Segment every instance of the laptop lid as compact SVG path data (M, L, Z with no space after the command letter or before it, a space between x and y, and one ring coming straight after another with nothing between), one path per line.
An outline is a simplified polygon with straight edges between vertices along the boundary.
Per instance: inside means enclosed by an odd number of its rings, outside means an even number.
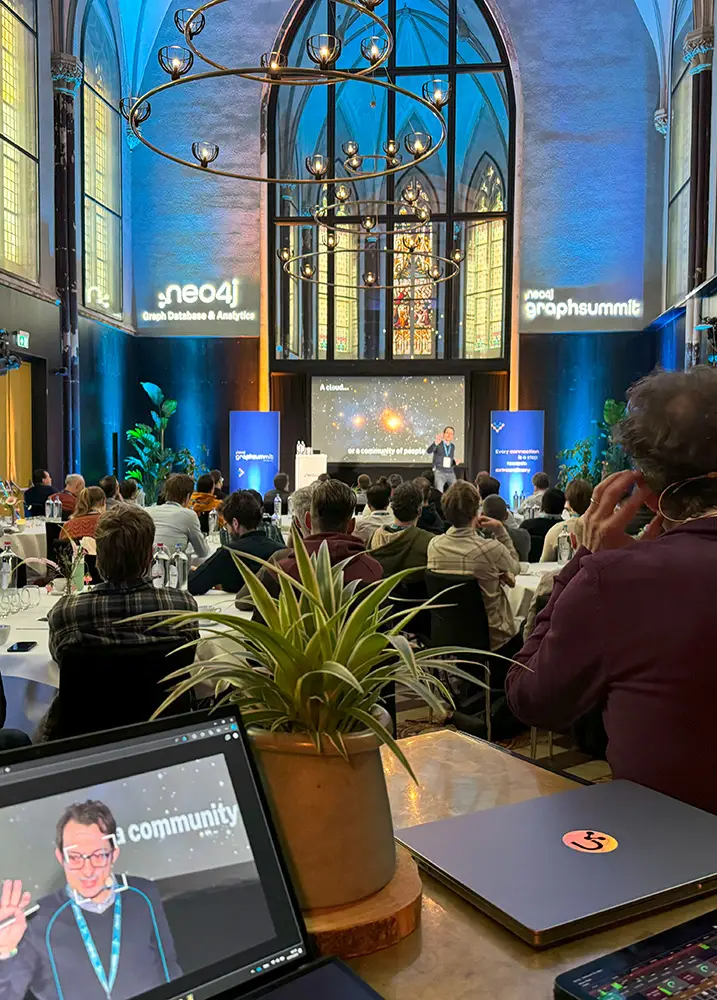
M5 1000L21 1000L29 993L38 1000L117 1000L137 996L160 1000L181 997L203 1000L230 989L233 996L243 995L301 968L307 959L307 935L283 863L240 720L229 712L211 717L193 715L1 755L0 762L0 995Z
M397 839L410 849L421 865L536 948L712 890L717 876L717 817L631 782L614 781L397 831Z

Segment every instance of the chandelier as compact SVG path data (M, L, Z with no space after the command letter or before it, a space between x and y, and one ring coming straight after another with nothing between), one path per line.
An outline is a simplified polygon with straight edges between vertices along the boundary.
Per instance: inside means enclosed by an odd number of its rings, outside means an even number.
M442 111L453 97L447 80L436 77L425 81L419 95L397 85L388 74L378 77L375 72L385 66L395 45L389 26L374 10L382 0L329 0L363 15L371 26L359 46L366 65L346 71L336 68L342 49L342 38L324 31L306 39L305 50L311 65L291 66L283 47L263 53L256 67L230 67L211 58L200 47L197 40L206 25L209 12L230 0L210 0L196 9L177 9L173 18L185 44L160 47L157 60L170 79L141 95L122 100L122 113L135 140L166 159L192 169L234 179L271 185L320 185L328 204L317 205L310 216L323 234L324 249L294 255L285 246L277 251L284 272L295 280L345 288L316 277L322 258L336 253L396 255L414 254L420 240L410 243L431 221L430 207L418 184L409 183L396 203L352 196L356 183L398 175L434 156L446 142L447 130ZM305 157L303 176L247 175L222 166L219 145L209 138L192 140L185 156L170 152L149 139L144 125L151 117L154 100L171 89L229 76L255 82L266 88L332 86L349 83L381 88L414 103L431 124L431 131L415 130L400 136L387 136L380 150L361 149L358 142L350 138L341 145L342 158L333 163L321 148ZM457 275L463 254L457 247L445 257L423 251L410 263L418 278L412 285L416 290L450 280ZM359 288L376 289L393 287L379 282L377 264L367 264ZM343 231L358 233L365 240L364 247L343 248L338 245ZM350 210L355 211L358 222L351 225L341 219ZM208 68L190 75L197 62Z

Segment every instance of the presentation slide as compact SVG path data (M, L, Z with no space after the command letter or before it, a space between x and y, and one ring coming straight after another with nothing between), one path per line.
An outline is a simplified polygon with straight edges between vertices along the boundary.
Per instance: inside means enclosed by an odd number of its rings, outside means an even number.
M329 463L377 464L390 463L430 466L431 459L426 450L447 425L454 426L456 434L456 463L464 462L465 381L462 376L407 376L403 377L313 377L312 382L312 446L327 454Z

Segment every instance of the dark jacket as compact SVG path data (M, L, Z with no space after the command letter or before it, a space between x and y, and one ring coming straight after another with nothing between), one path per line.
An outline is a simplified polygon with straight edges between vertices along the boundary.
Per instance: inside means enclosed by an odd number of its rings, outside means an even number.
M528 558L530 562L539 562L542 554L545 537L550 529L562 519L559 515L541 515L534 518L529 518L523 521L521 526L531 537L531 546Z
M344 574L345 583L357 579L367 584L380 580L383 574L381 564L365 551L365 546L359 537L342 533L318 533L307 536L304 540L304 544L309 554L317 553L323 540L327 542L332 566L354 555L356 557L345 567ZM282 569L297 579L299 578L295 554L293 552L279 564ZM273 591L278 594L278 584L275 576L273 582ZM272 582L267 580L267 588L272 592Z
M563 732L590 710L600 706L609 742L607 756L615 777L632 780L717 814L717 784L714 779L714 761L717 754L717 728L714 723L714 707L717 702L714 629L714 582L717 569L717 519L707 518L685 523L653 541L636 542L622 549L591 554L582 547L557 577L549 605L538 617L535 628L516 660L532 668L512 667L507 679L508 702L521 722Z
M26 512L28 517L43 517L45 514L45 504L48 498L54 495L57 491L53 486L41 484L37 484L28 488L24 494L24 501Z
M432 502L422 507L420 516L417 523L417 527L434 534L441 534L445 532L446 526L437 509L434 503Z
M409 568L426 566L428 545L433 537L431 533L418 527L402 528L392 525L377 530L371 541L371 554L381 565L385 577ZM417 578L423 574L416 574Z
M524 527L511 527L506 524L506 529L510 536L519 558L520 562L528 562L530 556L532 541L532 536Z
M447 445L443 440L437 445L433 441L427 449L427 453L432 455L433 468L443 469L443 459L448 457L451 461L451 468L455 467L455 441Z
M234 561L232 551L239 553L247 553L268 561L273 553L280 550L282 546L267 536L264 531L258 529L239 536L230 537L226 545L219 549L196 569L190 573L188 587L190 593L196 595L204 594L211 589L218 588L231 593L236 593L244 586L244 581ZM244 559L244 563L255 572L260 572L261 564L251 559Z
M264 511L270 515L274 515L274 500L277 495L280 495L282 502L282 515L288 514L288 499L290 495L288 491L280 491L276 489L271 489L264 495L263 499Z

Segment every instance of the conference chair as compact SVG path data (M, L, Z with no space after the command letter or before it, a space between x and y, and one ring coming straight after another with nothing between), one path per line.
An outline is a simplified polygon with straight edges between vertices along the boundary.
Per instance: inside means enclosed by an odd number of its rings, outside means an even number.
M444 678L454 697L457 711L453 719L459 727L463 729L459 715L476 717L481 698L484 702L486 739L490 740L492 732L491 671L487 657L482 651L490 650L488 621L478 580L472 576L443 574L426 571L425 578L428 597L434 600L437 606L431 608L430 647L435 648L446 646L461 646L477 651L474 657L464 654L460 658L474 660L475 665L464 663L460 665L462 669L488 685L485 689L449 675Z
M81 644L65 647L59 658L59 691L51 707L45 727L45 739L54 740L147 721L159 707L176 681L163 681L169 673L190 665L195 657L195 647L180 650L183 640L170 639L149 643L102 645ZM182 714L195 707L195 696L190 692L177 699L163 714L167 716ZM101 706L100 715L93 712ZM95 697L101 691L102 698Z

